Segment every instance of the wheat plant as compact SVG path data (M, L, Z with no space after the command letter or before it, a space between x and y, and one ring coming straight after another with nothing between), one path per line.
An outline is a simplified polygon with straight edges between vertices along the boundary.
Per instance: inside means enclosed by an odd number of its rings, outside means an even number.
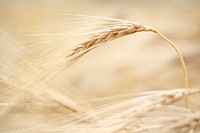
M111 18L70 14L65 14L65 17L77 18L69 22L72 24L72 29L79 26L81 30L77 31L63 32L63 34L49 34L53 30L59 32L64 30L62 25L59 30L59 25L39 28L40 31L36 30L36 34L30 33L26 33L23 37L34 40L35 41L34 37L43 36L45 41L41 41L28 44L19 44L15 42L9 42L7 31L1 30L1 38L6 42L5 48L2 45L0 50L5 49L12 47L15 59L8 59L11 58L2 52L0 55L0 66L1 70L0 85L0 132L5 133L71 133L69 132L79 133L156 133L154 132L174 133L178 132L183 133L198 133L200 130L200 119L199 110L188 106L188 95L194 96L200 93L199 89L192 88L188 89L188 78L185 63L181 53L173 42L168 39L159 32L151 27L129 21ZM171 45L177 53L181 63L184 77L184 85L183 89L162 90L143 92L139 94L119 95L118 101L106 102L102 105L93 107L90 100L84 97L79 91L75 89L62 77L61 73L73 63L92 50L104 44L108 45L110 41L124 36L133 34L138 32L152 32L157 34ZM76 19L89 20L86 27L82 26ZM182 106L181 99L185 99L185 104L186 111ZM47 40L44 36L52 36ZM80 37L79 39L74 41L74 37ZM12 121L16 121L21 118L19 123ZM108 97L108 99L114 99L114 97ZM81 39L82 35L86 38ZM16 125L12 126L13 123L17 123Z

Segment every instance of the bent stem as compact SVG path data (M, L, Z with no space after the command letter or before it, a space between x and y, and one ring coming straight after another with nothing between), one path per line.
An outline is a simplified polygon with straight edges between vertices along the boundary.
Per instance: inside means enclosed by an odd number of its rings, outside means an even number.
M164 36L164 35L157 31L153 29L150 30L155 33L168 42L176 51L176 52L178 55L181 62L181 64L184 76L184 81L186 90L187 90L189 85L188 84L188 77L186 67L185 62L181 53L174 43ZM189 105L188 100L188 96L185 96L184 101L185 99L185 106L187 112L188 110L188 103Z

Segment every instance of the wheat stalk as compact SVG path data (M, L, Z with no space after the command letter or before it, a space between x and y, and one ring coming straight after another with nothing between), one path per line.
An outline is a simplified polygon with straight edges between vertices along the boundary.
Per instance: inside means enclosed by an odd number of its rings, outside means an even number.
M121 37L135 33L144 31L151 32L155 33L168 42L174 49L178 55L178 56L180 60L183 72L184 78L185 87L187 90L188 86L188 79L186 67L183 57L181 53L174 43L167 38L159 32L156 30L150 27L140 24L135 23L133 22L121 20L117 20L120 21L122 21L121 25L117 24L118 25L114 25L98 32L92 37L87 41L80 44L76 46L71 50L67 56L68 57L74 57L72 60L72 62L88 52L97 47L101 46L101 44L118 38ZM187 110L188 107L188 98L186 97L185 100L185 104Z

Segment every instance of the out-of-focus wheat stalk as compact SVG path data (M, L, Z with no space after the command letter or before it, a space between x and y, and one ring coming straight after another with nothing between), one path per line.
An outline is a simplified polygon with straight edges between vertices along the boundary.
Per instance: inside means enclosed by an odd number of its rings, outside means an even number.
M89 133L98 132L96 133L105 132L111 133L126 132L136 132L140 133L144 131L147 132L161 132L159 131L168 132L173 132L180 131L184 133L187 131L191 130L195 131L199 125L199 115L198 111L193 110L189 110L189 113L184 112L183 108L177 107L173 107L169 106L178 100L179 100L185 96L200 93L200 89L192 89L188 90L180 89L175 90L167 91L159 91L145 92L139 95L138 97L119 102L106 105L93 110L89 113L97 116L99 123L95 123L87 113L75 114L55 119L55 120L48 123L41 124L40 126L30 127L32 128L26 128L22 130L14 131L15 132L30 132L34 133L39 132L63 132L67 133L70 132L85 133ZM75 118L76 114L80 116L73 120L71 118Z

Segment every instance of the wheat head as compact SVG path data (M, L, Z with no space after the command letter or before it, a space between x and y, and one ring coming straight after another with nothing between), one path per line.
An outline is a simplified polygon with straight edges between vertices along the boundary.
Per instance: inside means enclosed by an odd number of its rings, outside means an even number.
M95 48L101 46L101 44L118 38L121 37L139 32L151 32L155 33L165 40L166 41L173 47L177 54L180 60L183 72L185 88L188 88L188 77L185 62L182 55L180 51L172 41L171 41L159 32L156 30L148 26L143 25L128 21L115 19L113 20L120 21L120 23L116 23L118 24L111 26L107 26L109 27L98 32L89 39L89 40L77 45L68 52L70 53L66 56L69 57L73 57L71 61L68 62L73 62L80 57ZM188 107L188 99L189 98L185 97L185 101L186 111Z

